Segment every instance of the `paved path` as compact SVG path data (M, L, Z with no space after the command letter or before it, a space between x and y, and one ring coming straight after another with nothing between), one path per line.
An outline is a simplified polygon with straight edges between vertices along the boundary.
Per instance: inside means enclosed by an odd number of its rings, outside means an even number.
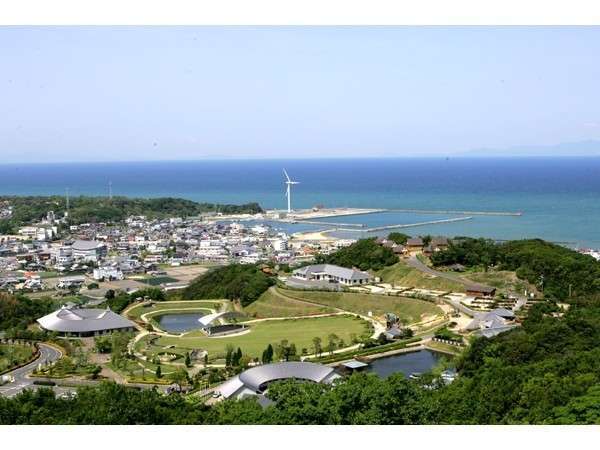
M419 260L415 255L411 255L407 262L409 266L422 272L427 274L446 279L463 284L465 286L481 286L481 285L462 278L456 275L435 270L429 267ZM472 317L478 313L477 312L465 306L458 301L443 297L442 298L444 301L463 313Z
M6 374L7 375L14 377L14 381L10 383L0 386L0 395L11 397L17 394L26 388L33 386L33 381L27 377L33 370L37 368L38 364L44 364L58 360L62 355L61 351L54 347L46 344L39 343L40 355L36 360L20 368Z

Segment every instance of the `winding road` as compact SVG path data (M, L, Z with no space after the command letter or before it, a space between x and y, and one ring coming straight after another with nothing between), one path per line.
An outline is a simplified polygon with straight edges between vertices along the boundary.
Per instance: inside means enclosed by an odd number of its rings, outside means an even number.
M426 265L417 258L416 255L411 255L407 262L409 266L422 272L427 274L463 284L465 286L484 286L464 279L459 276L445 272L435 270ZM469 316L473 317L478 313L457 301L444 297L443 300L458 310Z
M4 385L0 386L0 395L11 397L17 394L26 388L33 386L33 381L27 377L33 370L37 368L38 364L44 364L58 360L62 355L61 351L54 347L46 344L40 343L39 346L40 354L38 358L30 363L20 368L14 370L4 375L14 377L14 381Z

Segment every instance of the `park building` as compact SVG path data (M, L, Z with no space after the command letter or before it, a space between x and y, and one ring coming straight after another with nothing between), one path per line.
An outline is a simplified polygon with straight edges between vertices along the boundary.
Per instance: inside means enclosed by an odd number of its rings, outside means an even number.
M217 388L216 391L225 399L241 399L248 396L259 396L259 400L267 400L264 396L270 383L277 381L294 379L295 380L329 384L342 376L331 367L309 362L279 362L275 363L262 365L251 368L230 379Z
M324 281L335 282L346 285L369 284L374 280L369 273L354 269L350 269L330 264L318 264L302 267L293 271L293 277L308 281Z
M71 308L64 306L63 307L37 320L40 326L47 331L55 332L62 336L84 337L101 335L117 331L131 331L135 330L135 324L122 316L112 311L108 308L102 309Z
M466 326L466 331L474 331L474 334L485 337L492 337L504 332L512 329L517 325L515 321L516 318L514 312L503 308L498 308L488 312L476 314L472 321Z

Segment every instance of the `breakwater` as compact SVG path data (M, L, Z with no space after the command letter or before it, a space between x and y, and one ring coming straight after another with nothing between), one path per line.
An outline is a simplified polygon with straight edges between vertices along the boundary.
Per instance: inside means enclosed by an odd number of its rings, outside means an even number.
M512 212L490 211L477 211L455 210L431 210L409 209L389 209L385 211L394 212L416 213L427 214L451 214L470 215L499 216L521 216L524 214L521 212Z
M448 223L470 220L474 218L470 216L466 216L468 217L463 217L444 219L428 221L408 224L398 224L381 226L363 229L362 231L369 232L373 232L386 230L417 227L428 225ZM355 231L355 229L339 229L345 231Z

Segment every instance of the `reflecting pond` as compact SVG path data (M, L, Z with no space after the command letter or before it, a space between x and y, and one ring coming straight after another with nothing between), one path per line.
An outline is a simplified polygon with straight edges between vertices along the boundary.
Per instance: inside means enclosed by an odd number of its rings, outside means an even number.
M370 365L368 371L376 374L383 378L386 378L395 373L401 372L407 377L412 373L424 373L429 371L436 366L440 359L443 355L439 353L424 349L414 352L400 354L373 360Z
M192 313L173 313L161 315L155 318L163 331L179 333L201 328L198 320L205 314L197 312Z

